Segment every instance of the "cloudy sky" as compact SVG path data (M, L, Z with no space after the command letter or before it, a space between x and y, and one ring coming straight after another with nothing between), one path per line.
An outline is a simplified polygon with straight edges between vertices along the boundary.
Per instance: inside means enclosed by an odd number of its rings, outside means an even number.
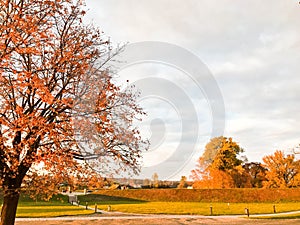
M211 137L214 126L213 121L223 120L214 114L213 100L206 92L216 93L219 89L220 95L217 100L224 103L225 130L219 129L219 133L231 137L242 146L249 161L261 161L262 157L279 149L288 152L300 143L300 100L300 6L297 0L225 0L221 1L213 0L129 0L125 1L109 0L87 0L88 20L92 20L95 25L101 28L114 44L152 42L157 55L153 57L155 62L141 62L119 69L119 80L129 80L137 85L143 93L140 102L149 114L141 126L144 135L152 141L151 149L144 156L142 176L150 177L154 172L158 173L160 179L169 178L177 178L183 175L188 176L195 165L195 161L203 152L204 147ZM203 74L207 68L213 78L209 84L211 88L202 87L196 80L195 75L185 70L192 60L195 67L201 64ZM162 56L164 47L170 47L178 53L187 51L199 59L200 63L190 58L176 55L176 62L180 59L183 64L170 63ZM145 50L139 45L134 53L137 59ZM165 44L161 48L156 42Z

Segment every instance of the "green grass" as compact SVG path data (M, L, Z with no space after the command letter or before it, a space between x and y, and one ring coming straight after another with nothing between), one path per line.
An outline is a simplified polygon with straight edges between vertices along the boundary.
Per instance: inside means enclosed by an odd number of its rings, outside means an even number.
M47 217L68 216L85 215L94 213L94 210L85 210L85 208L70 205L68 202L68 196L59 194L52 197L49 201L45 201L40 199L35 200L31 199L28 195L21 194L17 210L17 217ZM1 205L3 201L1 196L0 197Z
M210 207L212 207L213 215L244 215L245 208L249 208L250 215L257 214L269 214L273 213L273 206L276 205L276 213L295 211L300 210L300 205L299 201L281 202L274 203L270 202L256 203L230 203L229 206L227 202L184 202L150 201L140 200L135 198L111 196L100 194L91 194L87 195L77 196L83 206L87 202L90 207L93 207L97 203L98 209L107 210L110 205L112 210L126 213L149 214L175 214L198 215L210 215ZM54 195L50 201L34 200L25 195L21 195L17 212L17 217L50 217L76 215L91 214L95 212L92 210L85 210L84 208L76 206L71 206L68 202L68 196L62 195ZM266 216L259 217L257 218L272 219L283 219L300 218L300 213L293 213L295 214L284 215Z
M19 206L60 206L69 205L68 200L68 196L59 194L57 195L53 195L52 197L49 201L45 201L41 199L37 199L35 200L31 198L27 195L23 194L21 194L19 201Z
M220 203L190 202L160 202L142 201L135 199L126 198L122 197L116 197L101 195L88 195L84 196L79 196L79 200L82 202L87 202L91 206L97 204L98 208L103 210L107 210L109 204L112 211L118 211L127 213L150 214L180 214L203 215L210 215L210 207L212 205L213 215L243 215L245 211L245 208L249 208L250 214L268 214L273 213L273 207L274 203L230 203L228 207L228 203ZM300 206L299 202L284 202L275 204L277 212L286 212L300 210Z
M86 210L83 208L76 206L48 206L44 205L42 206L19 206L17 210L17 217L49 217L66 216L70 216L91 214L95 212L91 210Z
M76 206L71 206L68 202L68 196L62 195L60 194L52 196L52 198L48 201L40 200L34 200L30 198L27 195L21 194L17 210L17 217L50 217L78 215L80 215L91 214L95 212L92 210L85 210L84 208Z
M210 207L212 205L213 215L243 215L245 208L249 208L250 214L258 214L273 213L273 204L267 203L253 203L255 204L236 203L232 204L228 207L227 203L215 203L211 205L210 203L181 202L144 202L146 203L132 204L116 204L112 205L112 210L130 213L136 213L167 214L185 214L210 215ZM277 212L282 212L300 210L300 203L284 203L277 206ZM100 205L99 208L106 209L107 206Z

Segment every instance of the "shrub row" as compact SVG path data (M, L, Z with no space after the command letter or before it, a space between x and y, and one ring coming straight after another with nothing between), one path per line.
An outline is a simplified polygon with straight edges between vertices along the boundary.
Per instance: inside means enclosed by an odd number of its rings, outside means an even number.
M300 189L294 188L296 189L144 189L122 190L101 190L96 192L95 194L99 194L111 196L115 196L128 198L147 201L159 201L182 202L230 202L234 203L239 202L241 203L246 202L281 202L300 201Z

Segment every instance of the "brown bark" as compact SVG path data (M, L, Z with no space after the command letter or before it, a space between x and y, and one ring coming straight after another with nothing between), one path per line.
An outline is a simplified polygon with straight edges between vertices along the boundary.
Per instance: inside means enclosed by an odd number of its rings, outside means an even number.
M15 221L16 212L19 198L20 195L18 189L9 189L5 191L4 196L3 204L1 212L1 225L14 225Z

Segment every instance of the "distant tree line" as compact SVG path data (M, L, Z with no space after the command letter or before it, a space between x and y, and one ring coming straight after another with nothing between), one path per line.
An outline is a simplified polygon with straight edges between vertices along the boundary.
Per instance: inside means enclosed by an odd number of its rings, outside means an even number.
M203 154L199 159L196 168L192 172L191 178L194 180L193 188L198 188L279 188L289 188L300 187L300 160L296 159L294 154L285 155L283 151L277 150L274 154L265 156L263 158L263 163L257 162L248 162L247 157L240 155L245 151L231 138L221 136L219 137L212 138L206 146Z

